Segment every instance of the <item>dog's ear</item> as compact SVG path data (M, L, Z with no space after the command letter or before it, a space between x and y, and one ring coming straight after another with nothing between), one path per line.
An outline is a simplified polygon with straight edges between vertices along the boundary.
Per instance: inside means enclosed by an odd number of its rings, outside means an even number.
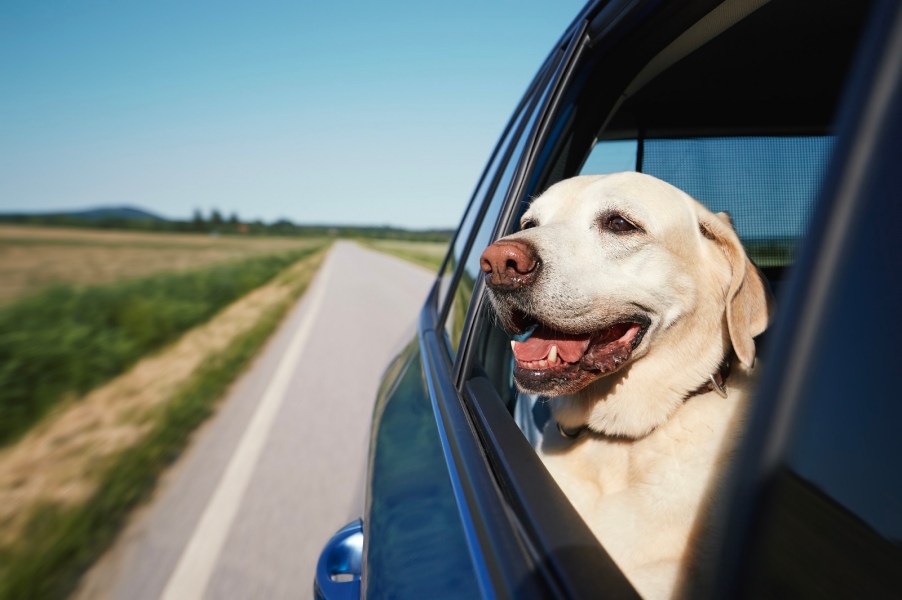
M700 215L699 221L702 234L717 243L724 253L731 267L731 277L726 300L726 317L730 337L735 353L741 362L748 367L754 366L755 350L754 338L766 329L771 315L772 297L768 283L754 264L749 260L739 239L732 226L732 221L727 213L718 213L714 215Z

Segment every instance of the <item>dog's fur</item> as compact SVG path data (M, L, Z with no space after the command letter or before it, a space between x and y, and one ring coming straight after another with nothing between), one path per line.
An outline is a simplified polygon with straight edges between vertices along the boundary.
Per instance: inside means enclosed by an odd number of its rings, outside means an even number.
M676 593L691 564L700 559L692 553L700 528L699 508L712 490L733 445L752 379L756 337L768 326L770 299L767 284L747 257L726 213L714 214L684 192L654 177L636 173L619 174L575 177L556 184L533 202L521 221L528 227L500 241L518 240L534 249L537 260L535 278L514 290L490 289L491 300L504 327L517 334L516 311L553 329L574 334L601 330L619 321L642 319L644 330L625 360L575 383L552 379L537 386L534 379L517 377L522 389L550 396L553 419L546 428L541 454L546 466L607 551L643 596L663 599ZM725 398L702 387L727 357L732 357ZM558 423L567 430L588 425L588 433L572 441L558 432ZM618 232L608 227L612 215L626 219L636 229Z

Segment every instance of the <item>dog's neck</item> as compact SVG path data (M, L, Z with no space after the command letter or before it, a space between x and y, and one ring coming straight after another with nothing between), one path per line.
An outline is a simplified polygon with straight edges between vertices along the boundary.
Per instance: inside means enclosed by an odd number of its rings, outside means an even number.
M724 358L718 370L711 374L708 379L697 388L689 392L683 400L684 402L694 396L715 392L723 398L728 398L728 393L726 390L726 385L730 372L732 357L731 351L726 358ZM576 439L588 434L601 432L596 432L586 423L576 427L566 427L557 421L557 427L558 431L562 437L570 439Z

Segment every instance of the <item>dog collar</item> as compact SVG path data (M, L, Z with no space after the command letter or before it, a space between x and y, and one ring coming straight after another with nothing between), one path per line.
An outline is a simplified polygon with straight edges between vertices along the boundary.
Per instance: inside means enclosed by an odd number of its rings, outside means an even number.
M588 425L583 425L579 427L575 428L566 428L562 425L560 423L556 423L559 432L562 437L569 439L576 439L580 437L588 431L589 429Z
M717 371L711 375L707 381L687 395L686 399L694 396L699 395L713 391L717 393L723 398L727 398L727 393L725 385L727 379L730 373L730 355L728 355L721 364Z
M721 364L716 372L710 375L708 380L700 386L688 394L684 400L699 395L714 391L723 398L727 398L727 393L725 384L730 372L730 355L728 355ZM567 428L559 423L555 423L561 436L567 439L574 440L579 438L591 431L587 424L577 427L571 428Z

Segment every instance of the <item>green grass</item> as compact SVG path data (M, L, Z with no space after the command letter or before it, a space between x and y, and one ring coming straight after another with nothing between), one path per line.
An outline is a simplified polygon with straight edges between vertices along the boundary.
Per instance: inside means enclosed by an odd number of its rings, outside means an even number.
M448 249L448 244L443 242L412 242L393 240L370 240L358 239L357 242L368 248L389 254L421 266L436 274L441 266Z
M122 373L140 358L172 341L185 331L206 321L228 304L269 280L294 262L316 251L319 246L249 258L182 273L162 273L141 279L91 287L57 286L0 309L0 445L12 442L67 395L80 395Z
M778 238L776 239L755 239L745 240L744 243L748 256L760 267L788 266L793 262L795 253L800 244L800 240L785 238L787 239Z
M207 361L182 390L157 413L152 430L140 443L110 459L100 478L100 485L91 498L76 507L41 506L34 510L26 532L16 544L0 549L0 600L31 598L64 598L73 591L81 575L110 545L133 508L147 498L161 473L180 453L187 443L191 433L211 412L214 404L274 330L294 300L303 292L312 276L311 271L306 277L293 283L293 297L267 312L254 327L223 352Z

